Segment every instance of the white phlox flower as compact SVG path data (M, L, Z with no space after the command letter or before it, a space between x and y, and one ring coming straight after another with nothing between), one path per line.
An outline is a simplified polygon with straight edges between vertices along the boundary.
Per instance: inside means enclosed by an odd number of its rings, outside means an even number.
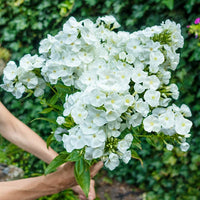
M21 82L17 82L15 85L13 90L12 93L17 99L21 98L23 94L24 93L26 88L25 88L24 84L23 86Z
M94 56L92 52L82 51L81 52L80 51L78 55L80 59L83 63L84 63L88 64L92 62L94 58Z
M159 119L161 124L164 129L168 129L174 127L174 121L175 121L174 117L174 113L172 111L168 111L164 113L159 116Z
M76 123L79 124L81 124L86 118L88 114L87 110L82 107L83 106L78 105L74 107L73 108L71 111L71 115Z
M185 135L189 133L192 125L192 122L189 120L180 115L179 114L176 118L175 116L175 129L177 133L181 135Z
M56 122L60 125L64 124L65 122L65 118L61 116L59 116L58 118L57 116Z
M88 115L88 117L83 121L85 122L83 122L79 125L80 129L82 132L82 133L86 135L95 133L99 131L99 127L95 124L93 119L92 117ZM90 115L90 112L89 113Z
M174 147L174 146L170 144L166 144L166 146L167 150L172 151Z
M185 142L181 143L180 147L181 151L185 152L188 151L189 147L190 147L189 143Z
M146 91L144 95L144 98L147 103L151 106L153 107L157 107L159 105L160 93L159 91L155 91L155 90L150 89Z
M128 143L124 140L122 140L118 142L118 146L117 147L118 149L121 153L125 153L126 151L129 147Z
M60 127L59 127L55 130L54 135L55 139L60 142L62 141L62 136L59 134L63 133L67 133L67 130Z
M133 37L132 39L131 37L127 43L126 50L128 54L133 55L136 57L137 56L142 53L142 46L140 45L140 41L136 38Z
M14 85L12 80L9 80L5 78L5 75L3 78L3 82L5 83L1 84L0 83L0 87L5 90L5 91L10 92L12 93L14 89Z
M83 134L79 128L75 134L72 134L68 135L68 138L64 133L63 137L63 141L65 145L65 148L71 148L72 145L72 150L77 149L81 149L85 146L90 144L89 143L88 136ZM65 135L65 139L64 137Z
M86 160L90 160L102 157L104 152L104 146L99 147L95 148L90 147L86 147L85 149L85 153L84 157Z
M88 93L87 98L88 102L93 106L95 107L99 107L103 105L105 103L106 99L106 94L100 90L96 89L92 89L90 93Z
M119 164L119 156L118 155L114 153L110 153L109 156L105 162L105 166L111 170L114 170Z
M120 52L119 55L119 59L124 60L126 59L126 53L124 52Z
M108 138L113 137L117 138L118 137L120 136L121 132L118 130L114 128L112 129L106 129L106 131L105 131Z
M160 122L158 118L152 115L150 115L143 120L144 129L148 132L157 132L157 133L161 130L161 126Z
M78 56L77 54L73 53L68 53L66 56L65 60L65 64L70 67L76 67L80 66L81 62L81 61Z
M107 110L106 113L106 120L109 122L115 121L116 119L120 117L121 113L118 112L114 110Z
M85 71L87 72L83 72L79 79L80 83L81 84L85 84L83 85L89 86L95 84L95 83L97 80L97 76L93 70L93 72Z
M18 77L20 82L24 84L26 86L27 86L28 89L34 89L38 84L38 79L36 75L32 72L31 71L29 72L25 72Z
M123 160L123 162L126 164L130 161L131 157L131 151L129 150L130 151L125 151L122 156L119 157Z
M100 110L93 108L92 107L89 111L89 115L92 117L93 121L93 122L96 126L100 127L107 123L106 118L106 112L104 110Z
M78 32L78 30L74 29L73 30L73 31L68 30L68 34L65 30L65 33L64 31L60 31L55 37L55 39L59 41L60 45L66 44L69 45L73 43L77 40Z
M171 76L171 72L169 71L167 71L161 68L161 70L160 68L158 74L159 80L162 81L160 82L165 84L165 85L169 84L169 83Z
M48 34L46 39L41 40L39 48L39 52L40 54L44 53L48 53L54 43L58 41L55 39L56 38Z
M150 53L150 66L149 68L150 72L155 73L157 73L159 69L159 65L163 63L164 61L164 55L158 50L159 51L154 51Z
M138 68L134 68L133 71L133 75L132 73L131 79L136 83L141 83L145 80L147 76L147 72L144 72L142 69Z
M158 89L160 85L160 81L158 77L154 75L150 76L149 76L144 79L143 83L144 87L149 89L156 90Z
M106 140L106 135L104 131L102 130L100 130L92 134L89 134L87 138L88 138L88 142L89 146L91 146L93 148L101 147L103 144L104 146L104 144Z
M4 69L3 73L4 71L4 76L7 80L11 80L10 81L15 79L17 75L17 66L14 61L9 61Z
M135 105L134 109L135 107L135 110L143 116L146 117L149 112L149 106L147 102L145 102L141 99L140 99L136 101Z
M94 59L96 60L92 60L94 61L88 65L89 72L91 70L93 70L103 71L107 68L107 64L105 60L103 59Z
M134 89L136 93L140 94L144 92L146 88L142 85L144 84L137 84L137 82L134 86Z
M142 123L143 117L140 113L136 113L132 115L131 115L129 119L128 117L128 122L132 127L136 127L140 125Z
M98 25L102 23L100 22L103 22L108 26L112 25L113 30L115 28L119 28L120 26L120 25L113 16L105 16L103 17L98 17L96 21L97 26Z
M44 89L46 88L46 84L44 80L42 78L38 78L38 83L36 87L35 86L34 95L36 97L42 96L44 93Z
M171 84L168 86L169 90L172 94L171 93L172 98L177 100L179 96L179 93L178 88L176 84Z
M72 34L77 31L77 29L81 27L81 23L79 22L77 22L77 21L74 17L70 17L67 21L63 26L63 31L66 33L71 33Z
M192 115L190 108L186 105L184 104L182 104L180 108L180 112L186 117L191 117Z
M123 106L122 102L123 103L121 99L120 95L116 94L118 93L114 93L112 94L107 96L106 101L105 99L104 105L107 111L108 110L115 110L120 112L122 106Z

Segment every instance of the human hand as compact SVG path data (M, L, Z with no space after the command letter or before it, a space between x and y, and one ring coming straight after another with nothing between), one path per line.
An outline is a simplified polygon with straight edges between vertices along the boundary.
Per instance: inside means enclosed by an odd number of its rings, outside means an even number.
M77 184L75 180L74 173L74 163L70 162L67 162L55 172L53 173L56 173L58 184L60 188L60 192L61 191L70 187L73 188L71 187L77 186ZM103 166L103 162L101 161L99 161L99 162L91 166L90 170L90 174L91 178L94 177ZM94 182L92 179L90 186L89 199L93 200L95 197ZM85 195L82 195L84 193L80 191L79 188L75 188L81 196L83 200L85 200ZM62 177L66 177L67 174L67 178L66 179ZM84 196L84 198L82 197Z
M95 183L96 182L92 179L91 178L90 184L90 188L88 196L88 200L93 200L96 198L95 187L94 189ZM80 200L87 200L87 199L84 193L79 185L77 185L71 188L74 192L78 194Z

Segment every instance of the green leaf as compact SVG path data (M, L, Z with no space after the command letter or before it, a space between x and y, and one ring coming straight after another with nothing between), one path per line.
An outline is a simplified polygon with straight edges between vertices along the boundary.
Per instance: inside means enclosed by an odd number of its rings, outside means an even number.
M133 138L132 144L134 148L135 145L137 148L142 149L141 142L135 135Z
M77 183L79 184L83 191L87 198L88 196L90 185L90 175L89 166L87 162L82 158L77 161L76 161L74 169L74 172Z
M47 143L47 147L48 149L51 143L52 142L56 139L54 139L54 134L52 134L47 138L46 145Z
M52 111L54 109L52 108L45 108L44 110L39 113L46 114Z
M49 103L51 105L57 104L56 103L58 100L60 96L60 94L59 96L57 92L50 100Z
M31 123L34 121L38 120L42 120L47 121L53 124L57 124L55 121L55 120L47 118L36 118L32 120Z
M132 158L134 158L139 160L142 166L143 166L143 162L141 158L139 156L136 151L132 150L131 149L131 154Z
M71 152L67 158L67 161L74 162L78 161L80 159L80 155L78 151L75 150Z
M146 140L149 144L155 147L157 146L153 139L148 137L147 136Z
M51 163L49 164L45 170L45 174L48 174L54 171L61 165L66 162L68 161L66 161L69 154L68 152L61 152L57 157L53 159Z
M56 105L52 105L52 110L54 108L60 111L63 111L63 106Z

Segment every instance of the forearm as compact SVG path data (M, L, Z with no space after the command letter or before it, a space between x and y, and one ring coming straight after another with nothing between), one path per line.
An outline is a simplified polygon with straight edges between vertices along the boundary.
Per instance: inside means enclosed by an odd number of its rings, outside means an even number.
M38 177L23 179L14 181L4 182L0 183L0 199L3 200L33 200L43 196L49 195L60 192L61 191L67 188L69 188L75 185L76 184L75 179L73 173L73 165L72 163L68 163L65 167L64 171L63 169L62 169L55 172L46 176L42 176ZM66 179L62 178L66 176Z
M47 148L46 143L33 131L30 128L20 121L15 117L0 103L0 131L1 135L11 142L15 144L26 151L30 152L34 155L47 163L50 163L57 155L57 153L50 148Z

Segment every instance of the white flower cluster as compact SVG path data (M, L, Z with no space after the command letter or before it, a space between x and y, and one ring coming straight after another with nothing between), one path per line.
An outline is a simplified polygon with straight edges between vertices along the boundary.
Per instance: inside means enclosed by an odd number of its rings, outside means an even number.
M26 55L20 60L19 67L12 61L10 61L4 71L4 83L0 86L8 91L13 93L17 98L21 98L23 93L28 90L33 90L36 97L43 95L47 82L53 85L61 82L66 86L72 86L76 88L78 92L66 96L63 115L57 118L57 122L59 126L55 134L57 139L63 141L65 149L70 153L75 149L84 149L85 160L100 158L105 161L105 166L112 170L119 165L119 159L122 159L127 164L131 157L131 152L130 148L133 138L131 133L122 136L123 130L133 128L141 125L146 132L152 132L158 134L163 133L170 136L178 134L181 139L181 148L184 152L189 148L189 144L184 140L188 137L192 122L184 117L191 117L191 113L187 105L182 105L180 108L175 105L168 105L172 99L178 99L179 94L178 87L174 84L170 83L171 71L176 69L179 59L179 54L175 51L183 46L183 38L181 34L180 26L168 20L159 26L154 26L134 33L130 33L122 31L116 32L112 30L119 27L119 25L114 17L111 16L99 17L95 23L88 19L78 22L72 17L63 25L63 30L54 36L48 35L48 37L40 42L39 52L41 56L33 55ZM69 116L72 117L76 125L69 130L63 129L65 122L65 118ZM170 144L166 144L169 151L174 147ZM64 132L63 136L58 135Z

